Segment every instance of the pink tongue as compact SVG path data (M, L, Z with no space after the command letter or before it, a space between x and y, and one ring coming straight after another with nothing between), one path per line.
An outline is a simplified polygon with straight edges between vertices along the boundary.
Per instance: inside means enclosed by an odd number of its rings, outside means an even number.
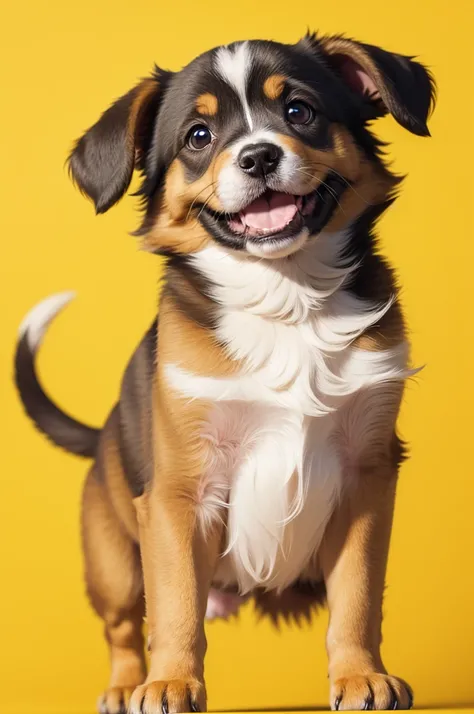
M248 206L240 213L240 217L243 223L248 227L255 230L268 230L277 231L283 229L293 218L297 212L297 207L293 196L285 193L272 192L268 198L264 196L257 199Z

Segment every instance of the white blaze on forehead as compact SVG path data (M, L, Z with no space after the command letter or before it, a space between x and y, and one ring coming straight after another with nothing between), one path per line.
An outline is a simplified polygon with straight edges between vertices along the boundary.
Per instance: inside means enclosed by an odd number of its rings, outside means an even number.
M252 58L248 42L239 43L235 48L223 47L219 48L216 55L216 69L223 79L227 83L235 90L242 104L248 125L251 131L253 128L253 122L246 94L247 81L250 71L252 63Z

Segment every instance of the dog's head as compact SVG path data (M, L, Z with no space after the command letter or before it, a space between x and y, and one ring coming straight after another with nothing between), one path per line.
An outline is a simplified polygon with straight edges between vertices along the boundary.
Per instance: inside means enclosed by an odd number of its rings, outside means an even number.
M98 213L107 211L127 190L135 168L145 175L141 192L145 202L145 214L140 233L149 249L174 253L194 253L211 240L244 254L272 258L292 254L323 230L334 231L351 222L370 204L381 202L396 182L383 165L377 144L367 128L368 122L388 112L406 129L421 136L429 134L426 123L434 97L434 84L426 68L409 58L341 37L317 37L310 34L293 46L254 40L217 48L199 57L178 73L157 70L116 102L77 143L69 159L72 176L83 192L93 199Z

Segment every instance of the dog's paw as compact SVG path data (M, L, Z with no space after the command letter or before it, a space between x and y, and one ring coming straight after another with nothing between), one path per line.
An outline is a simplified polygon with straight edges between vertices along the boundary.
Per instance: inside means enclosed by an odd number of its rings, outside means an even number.
M137 687L133 693L129 708L129 714L178 714L205 711L206 706L204 685L193 679L188 680L154 681Z
M351 710L380 710L411 709L413 705L413 695L411 689L403 680L383 674L374 673L369 675L353 676L336 680L331 688L331 709L336 711Z
M127 714L129 704L134 688L118 687L113 687L105 691L103 695L99 698L97 706L99 714Z

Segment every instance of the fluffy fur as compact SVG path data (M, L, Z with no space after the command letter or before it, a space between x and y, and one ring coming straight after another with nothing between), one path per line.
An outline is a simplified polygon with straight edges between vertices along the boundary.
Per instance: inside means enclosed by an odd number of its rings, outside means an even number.
M327 640L332 709L410 708L413 699L407 683L386 673L380 654L383 589L397 477L404 450L395 430L405 379L412 374L407 334L393 273L378 252L374 234L375 221L392 202L399 180L389 172L368 122L388 112L407 130L425 136L435 88L429 72L413 59L340 37L307 36L294 45L252 40L210 50L179 72L156 71L116 101L74 146L69 162L73 179L102 213L124 196L135 168L142 173L143 220L138 232L145 250L167 256L159 315L141 341L125 372L118 400L101 430L91 429L63 413L43 391L35 370L35 356L49 322L70 299L70 293L53 296L34 308L21 327L15 361L17 385L28 414L49 438L71 452L94 459L83 490L82 529L87 587L92 606L103 619L112 660L111 681L99 704L100 714L173 714L205 710L204 657L206 649L204 618L229 617L252 595L260 611L273 619L309 617L326 593L331 622ZM146 676L142 624L146 599L150 669Z
M62 309L75 297L75 293L71 291L64 292L52 295L38 303L25 317L19 328L18 333L19 340L26 337L29 348L33 354L38 350L48 327L51 322Z
M281 590L290 585L304 569L312 553L316 552L343 485L343 453L356 447L363 451L364 442L353 438L354 426L340 440L340 415L356 393L368 387L408 377L408 346L403 342L389 350L372 352L351 347L352 342L385 314L393 300L379 306L356 298L344 290L344 283L356 267L353 261L343 259L350 237L350 228L339 235L321 234L311 249L301 251L293 262L240 261L218 247L208 247L193 258L201 271L212 281L214 297L220 305L216 331L232 355L245 363L245 369L235 377L221 378L197 376L183 370L177 363L164 366L169 385L187 398L208 400L215 405L201 435L212 445L212 458L203 475L202 516L207 525L220 513L219 507L229 508L225 561L217 571L217 578L226 585L238 583L241 593L248 593L258 586ZM354 404L345 419L356 424L363 414Z

